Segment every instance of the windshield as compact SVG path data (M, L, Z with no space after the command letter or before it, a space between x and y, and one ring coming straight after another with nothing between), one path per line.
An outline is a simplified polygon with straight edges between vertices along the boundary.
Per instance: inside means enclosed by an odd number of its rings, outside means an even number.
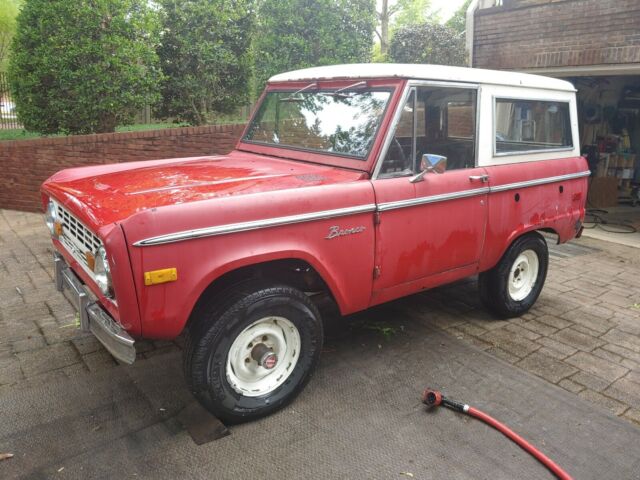
M326 90L287 92L268 92L253 119L243 140L257 143L343 155L365 160L370 150L391 94L390 90L379 90L363 89L358 91Z

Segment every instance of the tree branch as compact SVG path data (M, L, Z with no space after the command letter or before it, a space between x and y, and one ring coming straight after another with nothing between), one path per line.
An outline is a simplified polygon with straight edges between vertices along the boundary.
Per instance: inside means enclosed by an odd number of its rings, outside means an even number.
M388 8L388 16L390 17L399 11L402 7L402 6L399 1L398 3L397 3L393 5Z

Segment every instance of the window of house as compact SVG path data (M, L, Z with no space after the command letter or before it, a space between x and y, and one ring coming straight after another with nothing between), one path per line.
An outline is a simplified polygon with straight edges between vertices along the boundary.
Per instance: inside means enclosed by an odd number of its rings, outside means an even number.
M572 148L572 139L569 104L568 102L534 100L504 99L497 98L495 102L495 147L494 151L496 155L507 154L531 153L548 150Z

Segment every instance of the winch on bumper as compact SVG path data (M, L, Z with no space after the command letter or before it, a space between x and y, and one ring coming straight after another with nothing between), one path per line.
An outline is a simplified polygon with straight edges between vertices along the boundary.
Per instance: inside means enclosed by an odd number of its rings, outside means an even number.
M88 290L80 279L72 270L60 254L54 253L55 271L55 281L57 290L63 292L66 287L69 291L80 317L80 325L82 330L91 332L115 358L130 365L135 361L136 355L134 340L97 302L92 301Z

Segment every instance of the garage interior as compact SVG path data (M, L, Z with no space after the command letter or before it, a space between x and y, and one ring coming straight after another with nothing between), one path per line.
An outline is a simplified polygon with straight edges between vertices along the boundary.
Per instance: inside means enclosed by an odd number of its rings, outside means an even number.
M596 75L565 78L577 88L579 127L582 153L587 156L591 173L587 205L588 213L585 224L585 235L634 246L640 246L640 133L640 75Z

